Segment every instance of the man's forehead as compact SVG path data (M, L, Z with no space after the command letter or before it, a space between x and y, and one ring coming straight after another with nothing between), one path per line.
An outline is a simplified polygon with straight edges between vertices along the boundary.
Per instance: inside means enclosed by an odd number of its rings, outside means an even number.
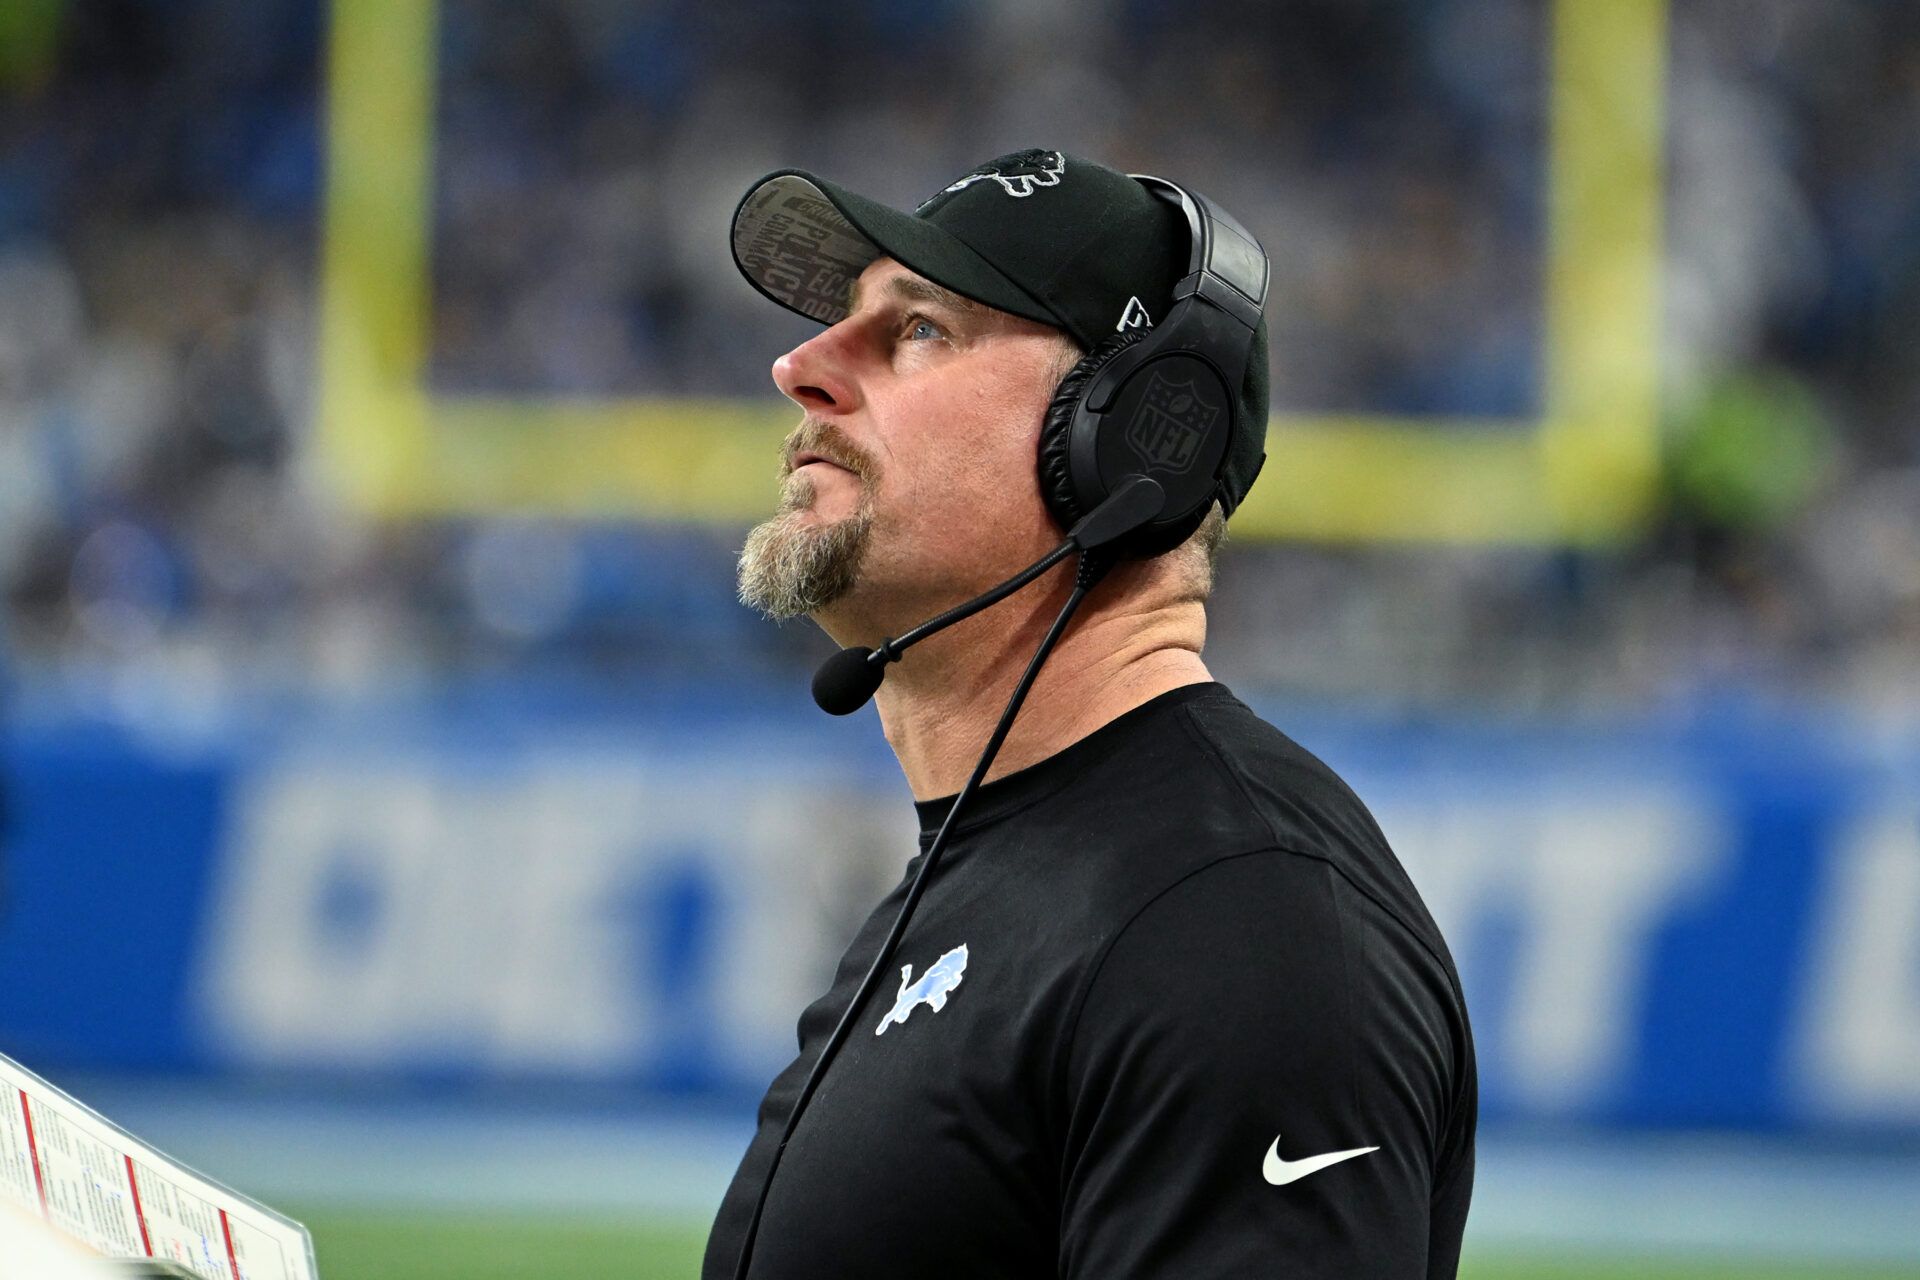
M946 306L956 311L995 315L1008 315L928 280L892 258L883 256L871 262L851 284L848 297L848 314L858 312L863 298L881 297Z

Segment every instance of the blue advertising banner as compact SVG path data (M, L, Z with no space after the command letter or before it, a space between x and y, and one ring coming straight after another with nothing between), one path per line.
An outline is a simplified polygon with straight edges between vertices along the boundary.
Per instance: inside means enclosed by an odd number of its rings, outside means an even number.
M791 1052L794 1021L869 905L896 879L915 845L905 789L871 722L827 723L794 699L735 696L588 718L555 706L463 702L346 725L293 718L271 732L201 734L191 745L100 727L16 725L5 755L11 808L0 941L0 1048L30 1064L445 1079L536 1078L679 1090L754 1093ZM1373 808L1455 947L1476 1025L1486 1116L1620 1125L1819 1129L1920 1128L1920 739L1815 717L1734 708L1684 724L1385 723L1255 702L1262 711L1344 772Z

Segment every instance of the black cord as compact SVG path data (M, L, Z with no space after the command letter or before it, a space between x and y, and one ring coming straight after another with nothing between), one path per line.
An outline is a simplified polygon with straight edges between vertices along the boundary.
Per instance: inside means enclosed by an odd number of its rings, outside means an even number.
M1000 749L1038 673L1076 611L1102 570L1088 571L1087 556L1083 555L1076 585L1024 671L975 768L948 811L915 876L886 939L803 1084L769 1164L746 1234L734 1275L736 1280L746 1280L757 1232L777 1168L807 1104L817 1088L829 1064L850 1031L857 1013L870 997L900 941L964 805L976 791ZM1044 563L1057 562L1060 552Z
M894 662L899 660L904 650L922 639L1001 601L1037 578L1078 548L1069 538L1028 568L987 593L953 608L895 638L884 641L868 661Z

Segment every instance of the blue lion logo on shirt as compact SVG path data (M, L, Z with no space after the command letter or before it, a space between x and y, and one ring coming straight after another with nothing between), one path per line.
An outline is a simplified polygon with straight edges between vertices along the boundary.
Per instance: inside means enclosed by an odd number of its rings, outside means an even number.
M911 964L903 966L901 981L893 1007L876 1028L876 1036L883 1034L891 1023L904 1023L914 1008L924 1002L937 1012L944 1007L950 994L961 982L968 960L968 947L963 944L944 954L927 969L917 981L913 980Z

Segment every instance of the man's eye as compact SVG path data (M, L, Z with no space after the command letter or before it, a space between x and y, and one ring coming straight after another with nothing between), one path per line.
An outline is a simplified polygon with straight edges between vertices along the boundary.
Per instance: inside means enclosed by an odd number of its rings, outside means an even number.
M909 316L907 326L907 333L909 340L939 340L946 336L944 330L936 323L922 316Z

